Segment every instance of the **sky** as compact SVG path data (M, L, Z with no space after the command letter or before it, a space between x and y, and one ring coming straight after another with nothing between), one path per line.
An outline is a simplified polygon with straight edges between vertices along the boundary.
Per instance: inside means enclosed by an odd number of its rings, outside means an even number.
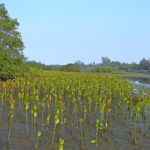
M30 60L34 60L39 61L48 65L55 64L62 64L73 63L78 60L84 61L85 65L94 61L97 63L101 62L101 57L107 57L114 61L126 62L130 63L135 62L139 63L142 58L150 58L150 0L0 0L0 3L4 3L8 12L10 17L16 18L20 24L18 31L21 32L22 38L25 46L24 55Z

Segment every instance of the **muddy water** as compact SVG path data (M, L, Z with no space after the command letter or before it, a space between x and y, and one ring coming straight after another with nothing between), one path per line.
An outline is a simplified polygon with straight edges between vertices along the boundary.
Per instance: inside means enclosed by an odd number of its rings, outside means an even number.
M134 124L129 117L126 121L123 121L122 117L123 119L122 109L118 107L117 112L118 112L115 118L114 119L111 115L110 122L110 126L111 126L109 130L104 136L99 138L98 149L99 150L149 150L150 148L150 130L147 131L148 135L146 138L144 135L144 128L143 128L146 124L142 123L138 126L139 130L137 134L138 134L138 141L139 143L136 147L133 143L133 135L130 134L130 129L134 130ZM29 128L30 134L29 138L26 135L26 123L24 117L25 117L23 113L15 113L16 117L14 118L13 123L12 131L9 144L7 141L9 125L8 124L8 111L6 105L3 114L3 121L1 125L0 132L0 150L34 150L34 136L31 128ZM65 141L64 150L81 150L80 138L77 139L71 132L69 123L67 123L64 129L64 139ZM87 124L87 134L83 136L84 140L84 149L87 150L92 150L96 149L94 144L89 143L91 140L95 139L95 134L94 121L92 126L91 126ZM51 135L54 129L50 129L48 143L47 145L47 142L46 127L44 133L41 137L39 141L39 150L50 150L51 148ZM54 149L58 149L59 134L58 130L56 133L55 142L56 143ZM150 112L149 114L149 119L150 117Z
M122 111L123 109L121 106L120 108L116 108L115 113L115 118L112 113L110 116L110 127L108 131L104 136L99 138L98 149L99 150L149 150L150 148L150 131L149 129L147 133L148 135L146 138L144 135L145 128L145 124L144 122L139 125L137 125L138 130L137 135L138 133L138 145L135 146L133 143L133 136L130 132L130 128L133 132L134 128L134 121L131 120L131 118L127 118L127 120L123 120L123 115ZM29 129L30 135L28 138L26 135L26 130L25 113L23 112L20 113L20 110L16 110L15 117L13 121L12 131L9 144L7 139L8 135L8 131L9 127L8 122L8 109L7 105L5 105L3 113L1 126L0 129L0 150L34 150L34 143L35 143L34 139L34 135L32 127L32 123L30 119L29 120L29 125L30 123ZM65 126L64 131L64 138L65 142L64 146L64 150L81 150L80 137L77 139L74 132L74 135L72 135L70 122L68 121ZM87 150L95 150L95 144L91 144L90 141L94 139L95 139L94 117L94 116L92 116L93 120L92 121L92 126L90 126L87 122L86 127L87 131L83 138L84 140L84 149ZM47 136L46 132L46 128L44 128L44 134L40 137L39 144L39 150L50 150L52 149L50 144L51 142L51 138L53 130L54 129L50 127L49 132L49 136ZM58 150L59 132L59 128L57 132L56 130L55 143L55 148L52 148ZM149 128L150 122L150 121L149 119L147 128ZM41 129L37 124L37 129L41 130ZM75 127L80 134L80 131L78 131L79 127ZM150 120L150 113L150 111L148 114ZM52 121L51 124L53 124ZM40 119L39 122L41 121Z

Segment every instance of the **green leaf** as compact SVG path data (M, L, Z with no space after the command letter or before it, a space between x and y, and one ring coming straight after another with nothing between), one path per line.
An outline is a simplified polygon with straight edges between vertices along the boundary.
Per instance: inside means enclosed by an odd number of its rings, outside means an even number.
M34 112L34 117L37 117L37 112Z
M98 129L100 121L97 119L96 122L96 126Z
M83 123L83 119L81 117L80 120L79 120L81 124Z
M29 104L26 105L26 110L30 109L29 108Z
M59 123L59 119L55 119L55 124L57 125Z
M41 131L38 131L38 137L42 136L41 135Z
M48 113L47 118L46 120L49 121L50 117L50 113L49 115Z
M95 144L96 142L96 140L94 140L90 141L91 144Z
M60 138L59 140L59 144L62 145L64 144L64 140Z

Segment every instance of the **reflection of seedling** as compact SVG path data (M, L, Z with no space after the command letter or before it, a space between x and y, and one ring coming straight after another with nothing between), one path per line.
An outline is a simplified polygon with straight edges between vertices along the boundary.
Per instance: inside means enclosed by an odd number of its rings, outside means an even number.
M35 105L34 104L31 110L32 115L33 113L33 122L34 130L35 142L36 140L36 125L37 111L37 106Z
M63 150L64 140L60 138L59 141L59 150Z
M84 149L83 136L83 119L81 117L79 121L80 125L80 130L81 142L81 149Z
M101 136L104 136L105 131L109 128L107 127L109 127L107 121L104 125L104 123L100 123L100 130Z
M88 107L89 111L89 117L88 117L90 125L91 125L91 121L92 109L92 99L89 95L87 99L88 99L89 109Z
M74 96L72 100L73 106L73 111L75 118L74 116L74 120L73 118L71 122L72 126L72 135L73 133L73 132L74 127L76 131L76 127L77 117L76 119L78 110L77 103L77 101L75 97ZM77 134L77 133L76 132L76 134Z
M48 138L49 132L48 128L49 130L49 126L50 114L48 114L46 118L47 126L47 144L48 142Z
M39 138L41 135L41 131L38 131L37 136L37 140L35 144L35 150L39 149L38 148Z
M96 140L92 140L91 142L92 144L96 144L96 150L98 149L98 144L97 146L98 142L98 132L99 128L100 120L97 119L95 124L96 130Z
M45 96L42 100L42 104L41 102L42 108L42 133L43 131L43 119L44 111L46 103L45 100L46 102Z
M146 103L145 110L145 134L143 135L147 136L147 117L148 113L147 108L148 110L147 105Z
M136 117L135 120L135 130L134 141L133 141L136 146L138 144L137 137L137 123L139 118L140 108L140 103L138 103L135 108Z
M52 147L54 144L54 139L56 127L59 122L60 118L60 114L59 109L56 109L55 112L54 127L54 129L52 139Z
M29 102L29 96L28 93L25 97L24 101L26 112L26 129L27 137L29 135L28 126L28 116Z
M86 120L87 110L86 105L83 105L84 118L83 124L84 122L83 126L84 130L84 135L86 131Z
M96 123L96 150L97 150L98 146L97 148L98 138L97 139L98 135L99 124L100 122L97 118Z
M15 104L15 100L12 99L12 95L10 95L10 102L9 115L9 130L8 139L8 143L10 140L10 136L12 128L12 119L14 118Z
M48 114L46 118L47 124L47 131L49 127L50 114Z

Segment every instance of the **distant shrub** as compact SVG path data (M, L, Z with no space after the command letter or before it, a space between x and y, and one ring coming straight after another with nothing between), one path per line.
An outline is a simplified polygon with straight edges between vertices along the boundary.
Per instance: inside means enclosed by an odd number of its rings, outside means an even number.
M60 70L62 71L71 72L80 72L81 71L81 67L79 65L75 64L69 64L62 66Z
M91 71L93 72L100 73L122 73L123 71L116 69L118 68L114 68L107 66L99 66L95 68Z

